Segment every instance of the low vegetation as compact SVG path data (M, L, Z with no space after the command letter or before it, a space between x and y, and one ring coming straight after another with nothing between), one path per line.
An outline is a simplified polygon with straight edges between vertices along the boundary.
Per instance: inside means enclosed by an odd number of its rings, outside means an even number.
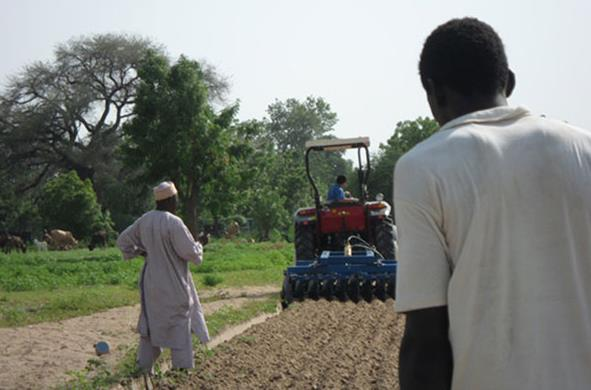
M129 261L123 261L117 248L91 251L83 249L65 252L39 252L0 254L0 327L23 325L84 315L110 308L138 303L140 298L137 290L138 276L144 260L139 258ZM220 288L253 285L280 284L283 269L292 262L292 245L282 242L267 242L261 243L235 242L221 240L213 242L206 247L204 263L198 267L190 265L199 292L212 287Z

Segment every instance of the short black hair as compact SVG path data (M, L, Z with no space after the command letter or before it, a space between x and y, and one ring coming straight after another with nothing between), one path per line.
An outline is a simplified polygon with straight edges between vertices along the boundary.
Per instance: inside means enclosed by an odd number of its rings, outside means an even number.
M502 40L491 26L475 18L463 18L461 19L453 19L437 27L426 40L420 57L419 70L423 87L427 89L426 80L430 79L437 85L444 85L465 96L482 95L489 95L497 93L503 90L507 83L509 75L509 68Z
M345 176L341 175L338 175L336 179L336 183L339 184L339 185L344 183L348 181L347 180Z

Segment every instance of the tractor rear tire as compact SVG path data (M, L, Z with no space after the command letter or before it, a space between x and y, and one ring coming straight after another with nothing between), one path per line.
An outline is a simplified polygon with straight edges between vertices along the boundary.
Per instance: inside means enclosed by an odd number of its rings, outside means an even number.
M386 259L395 259L395 245L396 238L395 227L392 221L388 216L376 223L375 230L375 245L378 252Z
M296 260L308 260L312 261L315 260L315 225L309 225L295 224L295 244Z

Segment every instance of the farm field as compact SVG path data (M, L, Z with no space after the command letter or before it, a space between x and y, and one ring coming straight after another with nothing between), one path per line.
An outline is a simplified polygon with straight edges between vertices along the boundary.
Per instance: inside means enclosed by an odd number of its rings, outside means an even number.
M0 327L19 326L80 316L111 308L136 304L140 301L137 286L138 275L143 262L140 258L125 262L116 248L91 251L82 249L65 252L29 252L25 254L0 254ZM190 265L198 291L202 293L210 289L231 288L273 284L280 286L283 269L292 262L292 245L283 242L245 243L220 240L206 246L204 263L198 267Z
M404 326L403 316L396 314L393 309L394 302L390 300L383 302L375 300L371 303L331 302L321 300L295 304L287 310L263 323L253 327L228 342L217 347L212 355L206 357L198 368L187 376L168 375L156 380L157 388L177 389L339 389L398 389L398 354Z

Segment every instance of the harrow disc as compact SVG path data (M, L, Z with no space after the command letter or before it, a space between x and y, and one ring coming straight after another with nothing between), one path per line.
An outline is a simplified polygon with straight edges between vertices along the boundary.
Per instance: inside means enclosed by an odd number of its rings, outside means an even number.
M288 276L285 276L281 293L281 305L283 309L286 309L293 301L293 283L289 278Z
M385 301L387 297L386 290L386 281L382 279L376 281L374 293L377 299L381 301Z
M301 301L305 299L305 297L307 289L307 284L308 284L306 280L296 280L293 295L296 300Z
M319 294L320 282L315 279L308 281L307 296L310 298L314 300L318 300L319 298Z
M356 303L358 303L360 299L360 283L356 276L354 276L349 279L348 284L348 295L351 300Z
M337 279L335 283L335 295L341 302L345 302L348 298L347 293L347 280L345 279Z
M334 298L334 285L335 281L332 279L327 279L323 281L322 282L320 288L320 296L325 299L331 302Z
M373 282L370 278L361 282L360 293L362 298L370 304L373 299Z
M390 277L387 282L387 286L386 290L388 297L395 299L396 289L396 276L394 275Z

